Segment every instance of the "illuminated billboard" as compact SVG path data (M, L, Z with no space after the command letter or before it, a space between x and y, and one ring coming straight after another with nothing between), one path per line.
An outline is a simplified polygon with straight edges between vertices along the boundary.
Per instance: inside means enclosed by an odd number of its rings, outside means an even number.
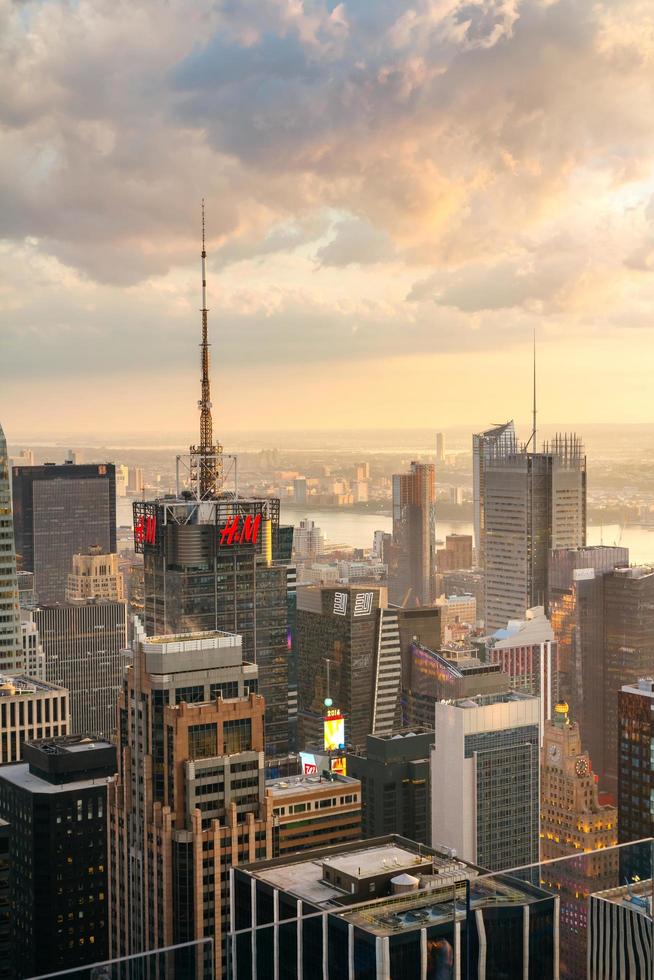
M344 718L339 710L335 709L326 713L324 720L324 749L327 751L332 751L344 748L345 741Z
M302 775L320 775L323 773L331 771L342 775L346 775L346 761L345 757L337 756L330 757L329 755L309 752L305 751L300 751L300 758Z

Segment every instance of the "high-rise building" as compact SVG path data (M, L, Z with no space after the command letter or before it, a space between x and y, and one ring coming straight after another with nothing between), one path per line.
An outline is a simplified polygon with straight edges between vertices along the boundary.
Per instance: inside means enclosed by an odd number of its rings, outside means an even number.
M436 435L436 464L441 464L445 461L444 444L444 437L443 433L439 432Z
M398 836L389 836L255 863L232 871L235 933L232 938L231 980L267 980L271 977L304 978L327 977L331 980L382 978L428 978L473 977L550 980L558 976L558 897L519 879L500 875L480 879L478 869L456 858ZM466 916L466 894L474 911Z
M446 535L445 548L437 550L437 567L439 573L462 569L471 569L473 562L472 535L454 533Z
M21 608L20 613L24 671L27 676L42 680L46 680L45 654L40 639L38 628L34 618L34 612L26 609Z
M34 584L34 573L26 571L17 571L19 602L21 609L33 610L38 603L38 598L35 591Z
M639 678L651 676L654 662L654 567L639 566L617 569L606 577L604 584L604 601L605 663L603 711L601 721L604 737L604 784L607 790L617 793L618 773L618 737L619 729L618 696L623 686L637 684Z
M22 670L23 650L16 565L16 556L14 544L14 530L12 512L12 497L6 439L0 425L0 672Z
M546 607L549 601L549 554L552 549L582 547L586 539L586 464L583 447L577 436L556 436L543 452L518 451L496 456L486 463L483 508L484 519L485 605L485 626L490 630L501 628L511 619L521 618L527 608L542 605Z
M588 977L594 980L646 980L652 976L654 971L652 907L652 894L653 882L651 878L613 888L589 896L588 928Z
M142 496L144 491L144 480L142 468L137 466L133 466L128 469L127 491L130 495L137 496Z
M514 424L512 420L480 433L473 435L473 504L474 512L473 521L474 541L477 563L480 568L485 569L485 534L486 528L485 511L486 489L486 471L489 464L497 459L514 453L518 450Z
M559 702L555 707L552 720L545 722L541 760L541 863L570 855L579 855L579 860L541 864L540 879L560 895L560 918L561 976L572 980L586 975L587 948L588 893L615 886L618 881L618 856L614 846L617 842L618 813L614 806L599 804L597 783L588 753L583 750L578 723L570 721L566 704Z
M293 498L295 503L304 506L307 502L307 482L305 477L294 478L293 487Z
M292 528L279 526L279 500L270 498L246 498L226 496L200 501L191 497L166 498L152 502L135 503L135 549L144 555L144 596L145 626L148 637L214 630L237 633L242 637L244 656L259 665L259 689L266 702L266 753L278 756L288 751L288 699L289 677L287 566L291 557Z
M88 554L73 555L72 570L68 575L66 593L66 601L93 599L109 600L121 602L125 600L125 592L123 575L119 568L119 555L103 553L99 546L90 548Z
M417 729L398 729L384 736L368 735L364 753L347 756L347 773L360 780L362 799L362 838L367 839L394 833L423 844L429 844L431 839L430 802L430 751L434 738L433 730Z
M320 528L316 526L314 521L307 519L303 519L294 527L293 534L293 548L294 554L297 560L312 562L324 552L324 536Z
M361 838L361 783L357 778L332 772L327 776L320 773L266 780L266 794L268 809L273 814L273 857L322 847L338 845Z
M411 462L410 473L393 475L393 539L389 551L389 595L392 603L401 607L430 606L435 598L436 547L435 540L436 512L435 465Z
M432 845L454 848L461 858L490 870L499 870L531 864L539 860L539 795L540 706L538 698L522 692L511 692L507 694L479 696L449 703L437 703L435 707L435 743L431 758L432 812Z
M551 551L549 562L549 615L557 640L559 698L570 705L570 713L579 723L584 744L588 748L595 772L604 773L604 720L596 706L603 701L605 668L604 647L604 587L606 578L616 567L629 566L629 553L627 547L593 546L567 550L563 549Z
M116 769L116 749L113 744L78 736L33 741L24 746L24 762L0 767L0 816L9 823L10 898L13 923L12 945L14 977L26 977L82 968L108 957L107 781Z
M21 761L23 745L26 741L63 736L69 734L69 695L67 690L60 686L28 676L12 674L11 676L0 675L0 764Z
M127 955L209 936L214 938L215 976L222 974L226 952L221 938L229 923L229 867L272 855L273 825L265 795L264 742L264 702L256 692L258 670L255 664L243 662L240 636L220 632L148 637L136 621L132 663L127 667L119 704L119 773L109 788L110 814L110 943L112 956Z
M470 594L460 594L449 596L440 596L436 601L437 606L441 609L441 620L444 640L447 639L447 629L457 625L466 625L474 628L477 622L477 605L476 598Z
M64 601L68 575L75 554L87 553L92 546L97 545L105 552L116 552L116 505L115 468L112 463L77 465L66 463L62 465L46 464L41 466L13 467L14 516L16 547L22 569L34 572L36 593L40 602L49 604Z
M11 934L12 928L11 895L10 890L10 868L9 835L10 828L8 822L0 818L0 980L12 980L12 959L13 959Z
M540 724L543 731L545 721L551 719L553 706L558 701L557 646L555 634L542 606L526 610L524 618L509 621L507 625L486 638L486 661L496 663L508 677L511 689L524 691L540 698Z
M370 478L370 466L368 462L363 462L355 464L355 469L354 478L356 482L363 481L368 481Z
M507 675L502 672L499 664L488 664L481 661L472 650L454 651L445 648L435 651L417 640L411 642L404 658L402 700L402 726L419 726L433 730L435 706L437 702L456 700L482 695L507 693L509 688Z
M369 732L388 733L393 729L398 712L401 677L401 657L397 610L388 608L385 586L361 585L305 586L298 588L297 609L298 713L299 747L322 744L325 699L330 699L341 711L345 719L345 744L362 747Z
M116 706L121 685L127 639L127 607L124 601L81 599L74 602L51 606L42 606L33 612L45 655L46 679L67 689L70 696L71 730L72 734L87 733L109 738L116 729Z
M636 683L623 686L618 696L618 716L619 730L618 753L618 792L619 838L621 843L654 837L654 680L650 677L639 679ZM636 875L643 878L651 875L651 854L644 860L645 854L639 849L625 848L621 855L621 876L631 879Z

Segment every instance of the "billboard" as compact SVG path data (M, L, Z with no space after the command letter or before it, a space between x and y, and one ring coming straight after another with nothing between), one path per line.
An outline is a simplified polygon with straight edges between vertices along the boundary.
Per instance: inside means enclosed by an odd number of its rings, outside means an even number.
M299 753L300 757L302 775L320 775L325 772L331 771L342 775L346 775L346 758L343 756L332 756L325 754L302 751Z
M328 711L324 718L324 749L327 751L332 751L344 748L345 743L344 718L340 711L336 710Z

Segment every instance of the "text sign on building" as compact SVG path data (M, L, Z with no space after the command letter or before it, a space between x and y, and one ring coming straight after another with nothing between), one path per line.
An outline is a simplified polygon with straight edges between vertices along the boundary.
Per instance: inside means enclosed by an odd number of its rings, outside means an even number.
M139 501L133 504L134 548L136 553L143 554L146 549L151 552L160 546L159 533L159 526L157 506L155 503Z
M354 610L354 617L368 616L372 610L373 596L373 592L367 592L365 593L357 593L355 597Z
M581 568L573 570L573 581L580 581L593 580L595 577L595 569L591 567L592 568Z
M261 523L261 513L254 516L248 514L243 518L237 513L225 523L218 531L218 538L220 547L232 547L237 545L246 544L256 545L259 535Z
M344 726L344 717L336 708L332 711L328 711L324 719L324 748L327 752L344 748L345 739Z
M333 614L344 616L347 614L348 594L344 592L336 592L334 595Z

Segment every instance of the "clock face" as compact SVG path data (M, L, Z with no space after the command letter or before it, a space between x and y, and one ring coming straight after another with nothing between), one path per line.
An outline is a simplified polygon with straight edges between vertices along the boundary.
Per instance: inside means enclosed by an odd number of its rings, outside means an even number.
M582 756L577 758L575 765L575 771L578 776L581 777L587 774L589 770L588 762L586 758Z
M548 751L549 760L553 763L558 764L561 758L561 750L559 745L555 744L550 744Z

